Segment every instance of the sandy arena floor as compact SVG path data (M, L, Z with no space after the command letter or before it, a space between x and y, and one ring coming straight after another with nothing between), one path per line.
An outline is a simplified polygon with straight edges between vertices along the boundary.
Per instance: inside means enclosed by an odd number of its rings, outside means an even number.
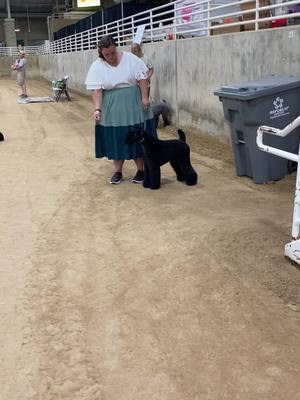
M126 181L116 188L108 183L112 170L111 161L94 159L92 108L90 99L74 94L72 102L17 105L18 89L14 81L0 79L0 128L7 140L0 143L0 229L1 233L0 300L0 400L295 400L300 398L300 271L283 257L284 244L290 240L295 178L295 173L274 184L256 186L249 178L236 178L230 147L192 133L188 134L193 163L200 177L198 186L189 187L177 182L170 167L166 166L162 170L163 185L160 191L151 191L129 182L135 171L133 162L127 162L125 168ZM41 81L28 83L30 95L47 96L51 94L49 83ZM159 131L161 138L172 137L172 128Z

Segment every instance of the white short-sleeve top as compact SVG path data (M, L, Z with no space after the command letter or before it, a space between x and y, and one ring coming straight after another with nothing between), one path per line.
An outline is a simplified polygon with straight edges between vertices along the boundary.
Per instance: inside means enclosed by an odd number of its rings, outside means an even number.
M24 58L23 58L19 60L18 65L18 70L24 70L25 68L25 64L26 66L27 60Z
M143 61L148 68L148 69L152 69L153 67L153 65L151 61L148 56L144 55L143 56L142 58L141 56L141 60L143 60Z
M107 62L100 58L93 62L88 72L85 82L86 87L88 90L101 89L107 90L117 88L132 86L136 86L141 79L147 79L147 75L148 69L142 60L131 53L123 51L121 59L118 66L114 67L108 64Z

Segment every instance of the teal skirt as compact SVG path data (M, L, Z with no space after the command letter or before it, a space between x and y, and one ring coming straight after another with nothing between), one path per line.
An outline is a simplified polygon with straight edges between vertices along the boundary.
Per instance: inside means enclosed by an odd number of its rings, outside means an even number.
M138 142L131 145L126 145L127 134L139 128L145 128L153 137L157 137L155 122L153 116L152 110L144 111L142 106L140 89L137 85L131 87L121 88L109 90L103 90L102 109L102 114L100 123L95 125L95 154L97 158L107 157L108 159L119 160L126 160L135 159L143 156L142 147Z

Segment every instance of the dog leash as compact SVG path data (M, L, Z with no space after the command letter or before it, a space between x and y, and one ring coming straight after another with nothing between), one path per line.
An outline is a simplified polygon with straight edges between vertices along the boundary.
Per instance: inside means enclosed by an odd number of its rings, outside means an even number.
M144 121L143 126L143 132L146 132L146 121ZM144 142L144 138L143 136L141 140L138 140L138 143L142 144Z

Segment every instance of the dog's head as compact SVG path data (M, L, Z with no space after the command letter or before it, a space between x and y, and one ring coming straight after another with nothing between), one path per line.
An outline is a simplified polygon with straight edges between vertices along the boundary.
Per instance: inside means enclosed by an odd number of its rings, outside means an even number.
M126 144L133 144L134 142L138 142L142 143L144 139L144 133L143 129L138 129L129 133L128 134L126 140Z
M4 141L4 136L0 131L0 141Z

